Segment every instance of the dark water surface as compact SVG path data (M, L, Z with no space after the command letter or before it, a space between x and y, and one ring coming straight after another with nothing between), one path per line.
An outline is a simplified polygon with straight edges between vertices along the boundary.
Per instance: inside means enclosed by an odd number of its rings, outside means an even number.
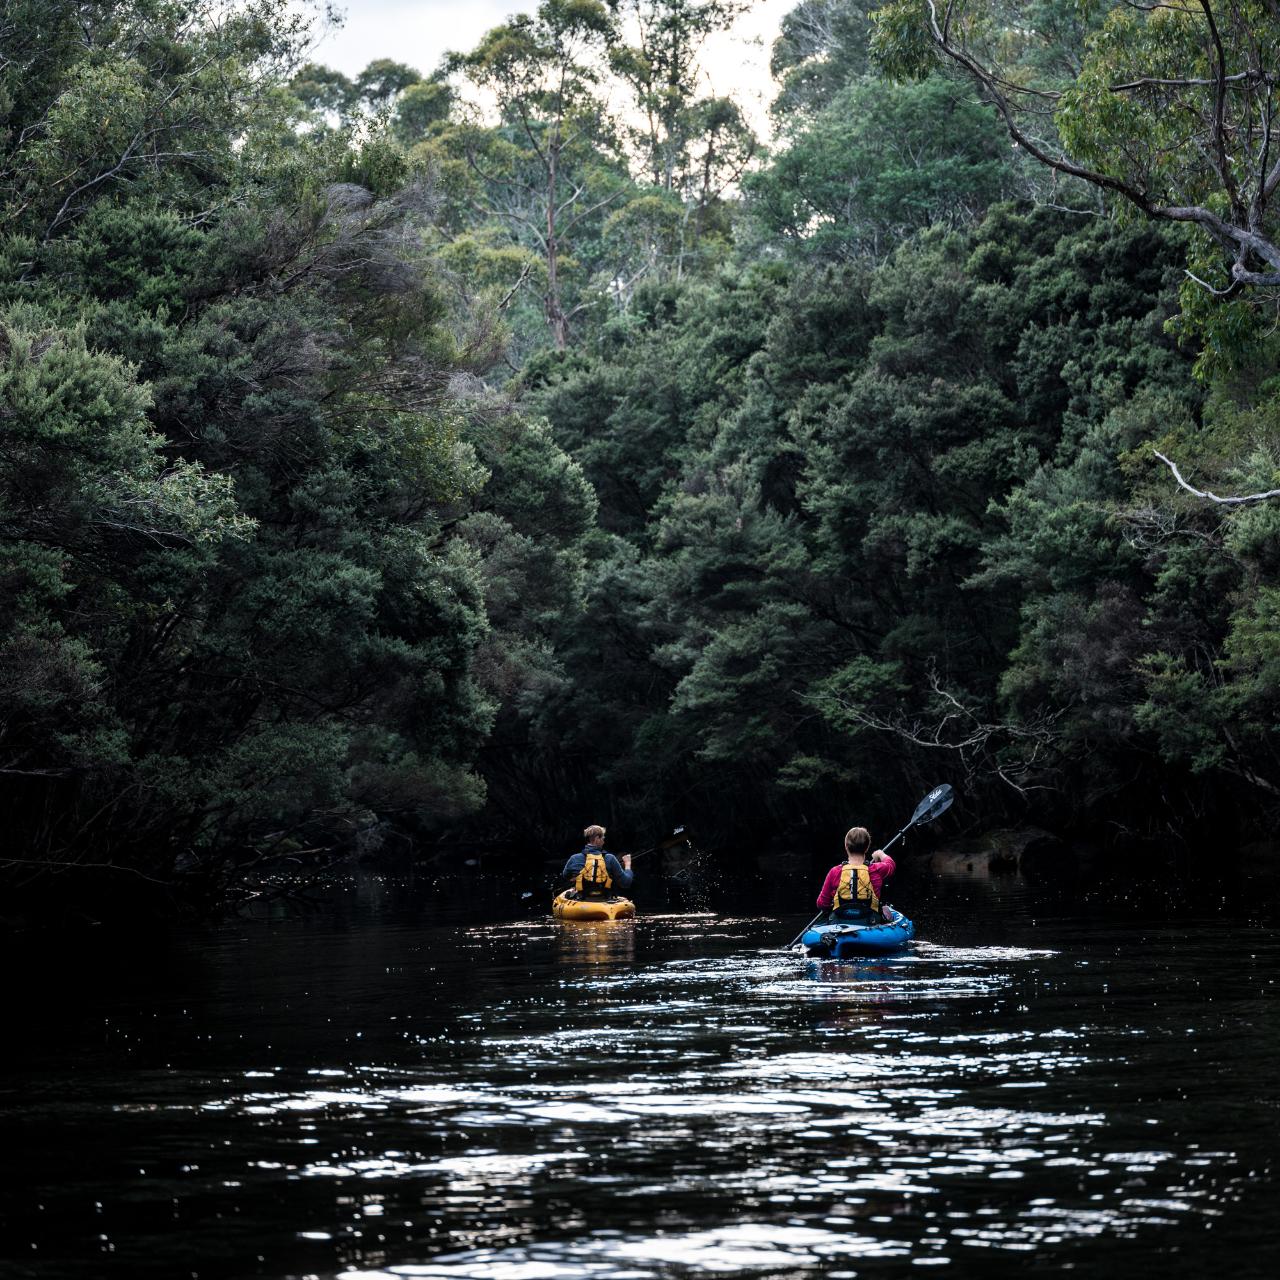
M7 1277L403 1277L540 1280L544 1277L903 1277L931 1267L956 1277L1059 1272L1137 1276L1272 1275L1280 1252L1277 1188L1280 932L1247 918L1082 912L1015 881L983 886L942 881L901 896L922 938L908 955L887 961L821 965L779 950L804 917L651 915L626 925L431 925L367 881L335 909L291 921L242 921L171 944L107 948L11 973L0 1103L0 1273Z

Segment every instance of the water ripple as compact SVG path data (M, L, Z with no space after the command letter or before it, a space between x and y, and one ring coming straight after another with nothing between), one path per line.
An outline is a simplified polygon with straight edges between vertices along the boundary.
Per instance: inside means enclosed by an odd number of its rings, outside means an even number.
M723 1274L819 1267L833 1260L902 1257L911 1253L909 1243L808 1227L786 1226L746 1222L715 1229L659 1236L614 1238L603 1233L558 1244L471 1252L443 1256L428 1264L404 1264L376 1270L340 1272L339 1280L549 1280L556 1278L608 1276L620 1280L647 1280L669 1274L669 1267L677 1265L683 1274L703 1272Z

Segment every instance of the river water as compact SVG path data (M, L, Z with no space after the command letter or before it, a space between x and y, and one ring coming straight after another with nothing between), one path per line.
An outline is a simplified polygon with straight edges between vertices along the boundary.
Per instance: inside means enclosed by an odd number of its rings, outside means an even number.
M958 1278L1065 1272L1169 1277L1273 1275L1280 1252L1276 1142L1280 1129L1279 932L1246 908L1182 911L1072 902L1021 882L931 881L894 896L917 919L918 943L899 959L816 964L780 948L805 920L801 915L653 913L621 925L473 924L436 920L377 877L365 877L323 910L291 919L238 921L166 943L119 941L11 966L0 1110L0 1273L6 1277L228 1280L237 1276L539 1280L544 1277L919 1277L924 1267Z

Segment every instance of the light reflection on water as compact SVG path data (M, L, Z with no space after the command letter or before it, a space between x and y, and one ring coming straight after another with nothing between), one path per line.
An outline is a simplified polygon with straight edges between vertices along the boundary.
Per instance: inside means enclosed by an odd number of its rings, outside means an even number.
M138 1014L122 1051L102 1065L34 1073L33 1122L78 1126L80 1164L35 1171L0 1207L38 1249L45 1277L99 1277L107 1244L122 1276L239 1275L460 1278L900 1275L924 1265L980 1277L1032 1254L1041 1269L1114 1270L1120 1246L1131 1274L1191 1275L1214 1253L1199 1243L1237 1221L1237 1202L1274 1184L1263 1104L1277 1065L1275 1036L1262 1017L1275 938L1260 939L1251 964L1225 965L1213 932L1148 935L1139 959L1127 932L1096 933L1071 920L983 944L976 927L874 962L817 963L777 948L784 921L700 916L593 925L532 924L436 931L363 926L358 937L281 929L273 939L207 949L203 1006L150 1032ZM63 1203L59 1225L41 1219L34 1196ZM80 1203L105 1206L76 1227ZM1231 1269L1248 1276L1248 1253Z
M813 1268L831 1260L906 1257L912 1252L909 1243L809 1227L742 1223L723 1228L653 1237L627 1238L597 1237L584 1246L483 1250L443 1257L427 1265L402 1265L383 1270L343 1272L339 1280L391 1280L395 1277L419 1277L435 1280L538 1280L555 1277L615 1277L619 1280L649 1280L669 1274L673 1265L684 1273L706 1271L723 1275L780 1271L785 1268ZM853 1272L827 1271L830 1276L857 1275Z

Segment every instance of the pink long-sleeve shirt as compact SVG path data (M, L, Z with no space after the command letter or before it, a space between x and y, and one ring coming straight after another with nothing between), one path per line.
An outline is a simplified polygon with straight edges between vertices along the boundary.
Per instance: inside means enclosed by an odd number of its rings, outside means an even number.
M828 871L815 905L822 910L830 910L834 903L835 895L845 863L841 863ZM870 880L877 896L883 898L884 883L893 875L896 868L894 861L889 855L885 854L882 860L870 864L868 868Z

